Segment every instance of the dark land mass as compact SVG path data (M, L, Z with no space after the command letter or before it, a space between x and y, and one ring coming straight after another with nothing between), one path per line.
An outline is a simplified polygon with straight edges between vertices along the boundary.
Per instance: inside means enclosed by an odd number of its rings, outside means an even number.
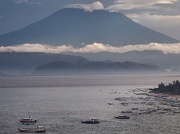
M180 95L180 83L177 79L176 81L173 81L173 83L168 83L170 84L166 85L165 84L161 82L158 86L158 88L150 89L149 88L150 92L155 93L162 93L172 95Z
M60 74L67 73L73 73L71 72L82 74L80 73L88 74L92 73L93 74L107 74L110 72L117 72L115 73L122 72L139 72L162 71L159 67L151 65L143 64L132 62L127 62L129 61L124 62L120 62L102 61L92 61L84 60L80 60L75 62L59 61L50 63L37 67L35 71L32 73L35 75L51 74L55 74L60 73Z
M81 60L88 60L80 56L65 55L61 54L57 54L41 53L28 53L8 52L6 53L0 53L0 72L4 73L5 74L16 74L16 75L20 74L24 74L31 73L36 68L39 66L52 62L59 61L75 62Z
M164 69L164 70L168 70L168 69L173 71L174 72L178 72L180 69L180 54L172 54L168 53L166 54L160 51L130 51L132 52L121 53L99 52L101 53L71 53L73 52L65 53L71 55L81 56L90 60L105 61L107 61L105 60L121 62L126 61L132 61L138 63L142 63L146 64L155 65Z
M160 54L159 56L159 52L154 53L150 52L140 52L142 53L135 52L120 54L107 53L91 54L86 54L82 55L78 54L76 56L69 53L63 54L38 53L31 53L9 52L5 53L0 53L0 72L4 74L13 75L18 75L29 74L39 67L47 64L47 66L53 66L53 65L55 61L58 65L58 62L66 62L67 66L72 66L71 69L77 71L83 68L84 66L84 70L88 70L89 68L94 69L96 64L96 70L109 70L109 72L112 70L123 70L123 66L125 71L131 72L127 70L133 70L134 67L135 69L140 71L149 70L143 66L142 68L142 65L154 65L160 68L162 74L162 70L169 69L177 67L177 69L170 72L178 73L179 63L179 55L174 55ZM158 70L160 69L154 68L154 70ZM171 67L173 65L176 67ZM139 69L138 70L138 65L139 65ZM153 68L153 66L148 69L152 68ZM138 63L142 63L142 64L138 64ZM70 69L70 67L66 69ZM53 63L52 65L50 64ZM119 66L122 65L121 67Z
M106 44L109 44L113 46L120 46L132 44L146 44L154 42L157 43L175 43L180 42L177 40L160 33L143 26L133 21L121 13L119 12L111 12L103 10L96 10L92 12L88 12L81 9L66 8L60 10L49 16L24 28L6 34L0 35L0 46L9 46L22 44L27 43L37 43L53 45L71 45L75 47L82 47L82 44L91 44L95 42Z

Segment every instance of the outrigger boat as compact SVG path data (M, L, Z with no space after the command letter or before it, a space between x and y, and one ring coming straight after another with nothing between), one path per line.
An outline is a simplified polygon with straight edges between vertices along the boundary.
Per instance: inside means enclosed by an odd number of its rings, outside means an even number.
M46 132L46 131L43 126L39 126L36 128L19 128L17 129L21 132L28 133L39 133Z
M21 123L29 125L29 124L33 124L37 122L38 121L30 117L28 118L24 118L19 120Z
M97 124L101 122L96 119L90 119L92 120L82 121L81 122L81 123L90 124Z
M121 116L117 116L114 118L119 119L130 119L130 117L125 115L119 115Z

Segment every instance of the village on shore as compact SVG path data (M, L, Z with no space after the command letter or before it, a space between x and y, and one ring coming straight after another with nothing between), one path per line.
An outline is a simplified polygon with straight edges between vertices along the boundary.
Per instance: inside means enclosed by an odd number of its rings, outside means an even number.
M139 88L133 89L132 93L138 96L140 97L119 97L114 99L120 101L120 104L124 107L121 113L129 116L147 114L164 114L173 115L180 114L180 83L177 79L176 81L173 81L173 83L169 83L169 85L164 85L166 84L160 83L158 86L158 88L148 89L141 89ZM109 105L113 105L114 104L108 103Z

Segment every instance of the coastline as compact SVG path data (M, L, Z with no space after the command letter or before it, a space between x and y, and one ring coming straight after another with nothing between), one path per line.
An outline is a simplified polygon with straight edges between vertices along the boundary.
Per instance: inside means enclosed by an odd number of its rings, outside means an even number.
M149 95L151 95L161 97L166 97L178 100L180 100L180 95L176 95L163 93L159 93L150 91L151 92L146 93Z

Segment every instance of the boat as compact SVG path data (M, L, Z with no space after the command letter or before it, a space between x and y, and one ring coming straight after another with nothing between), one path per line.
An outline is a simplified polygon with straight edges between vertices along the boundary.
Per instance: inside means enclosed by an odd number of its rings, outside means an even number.
M36 122L22 122L22 124L27 125L32 125Z
M36 128L19 128L17 129L21 132L28 133L39 133L46 132L45 128L43 126L39 126Z
M132 111L120 111L123 113L132 113Z
M164 114L168 112L166 111L161 111L157 112L157 114Z
M82 121L81 122L81 123L90 124L97 124L101 122L97 120L99 119L90 119L92 120Z
M37 122L38 121L30 117L28 118L24 118L19 120L20 122L24 124L29 124L27 125L32 124L33 124Z
M173 112L175 113L180 113L180 110L176 110L176 111Z
M130 119L130 117L125 115L119 115L121 116L117 116L114 118L119 119Z

